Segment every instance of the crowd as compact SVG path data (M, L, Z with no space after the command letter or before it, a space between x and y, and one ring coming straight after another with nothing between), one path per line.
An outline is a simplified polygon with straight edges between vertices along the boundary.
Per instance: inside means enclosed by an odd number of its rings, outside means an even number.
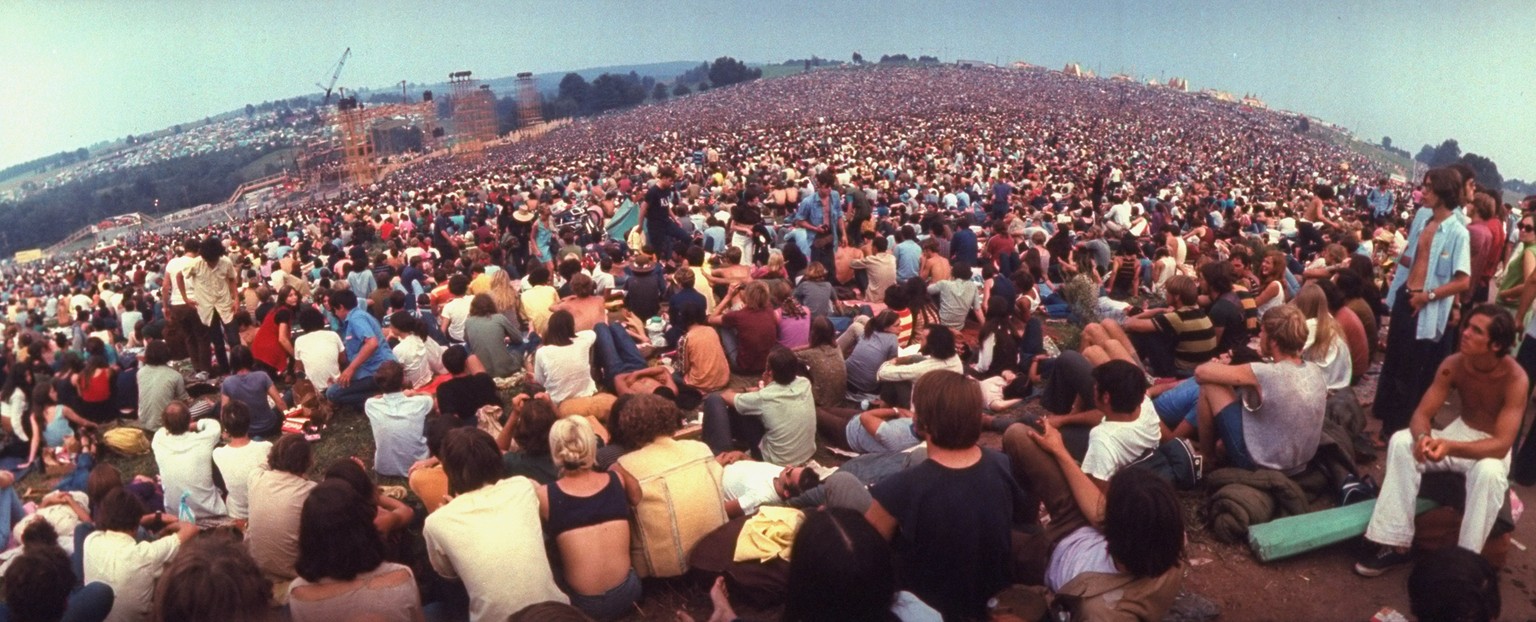
M1040 618L1050 606L1076 619L1161 619L1182 591L1186 524L1177 493L1207 476L1323 481L1328 506L1379 495L1355 459L1384 450L1387 471L1365 539L1377 545L1355 570L1371 577L1412 559L1415 499L1431 471L1465 474L1458 540L1413 575L1442 589L1415 593L1416 612L1497 614L1497 584L1421 577L1487 572L1510 480L1536 481L1536 446L1516 451L1536 348L1517 348L1536 292L1536 223L1480 187L1465 167L1438 168L1410 184L1391 183L1365 159L1302 132L1286 116L1164 89L1030 71L895 68L827 71L751 84L572 124L545 137L492 150L482 163L427 160L336 198L283 208L258 221L229 222L5 269L3 428L0 523L20 544L5 552L4 599L13 619L262 620L278 607L293 619L622 619L666 578L715 575L713 620L734 620L736 606L781 612L784 620ZM313 450L346 417L367 419L373 455L316 465ZM105 450L152 452L158 478L122 472L97 456ZM25 505L15 483L33 470L57 477L57 491ZM1367 431L1359 393L1375 379L1378 430ZM1437 430L1433 420L1452 391L1461 394L1461 417Z

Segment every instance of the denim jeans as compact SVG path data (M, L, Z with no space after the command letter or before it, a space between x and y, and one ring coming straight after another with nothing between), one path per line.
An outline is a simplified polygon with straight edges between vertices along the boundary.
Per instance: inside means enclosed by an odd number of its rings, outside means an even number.
M346 388L334 383L326 389L325 394L327 400L338 406L349 406L361 408L365 401L379 392L377 383L372 375L367 377L354 377Z
M762 418L743 415L726 403L719 393L712 393L703 400L703 412L702 439L710 448L713 453L717 454L735 449L739 446L749 448L752 454L756 455L758 445L766 432Z
M633 610L633 605L642 595L642 585L636 572L632 569L621 583L601 595L592 596L577 594L568 590L571 605L577 608L595 620L603 621L616 619Z
M646 365L645 358L621 323L598 323L594 328L596 338L595 345L599 362L602 367L607 383L612 386L617 375L644 369Z

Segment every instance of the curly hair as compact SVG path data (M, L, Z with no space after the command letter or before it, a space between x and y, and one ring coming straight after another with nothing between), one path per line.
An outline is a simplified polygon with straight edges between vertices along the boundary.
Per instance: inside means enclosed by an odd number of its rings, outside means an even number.
M637 395L625 405L619 416L627 439L631 444L630 449L639 449L661 436L669 436L679 428L680 414L675 404L655 395Z

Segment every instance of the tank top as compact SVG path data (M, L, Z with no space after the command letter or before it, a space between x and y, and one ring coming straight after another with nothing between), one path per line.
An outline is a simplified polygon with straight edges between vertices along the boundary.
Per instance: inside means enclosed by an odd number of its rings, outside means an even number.
M565 492L557 482L548 486L549 517L546 523L546 531L554 538L567 531L617 520L629 520L631 514L627 495L617 474L609 473L609 482L598 492L589 496L575 496Z
M111 374L109 370L104 368L96 370L86 382L84 387L79 396L82 401L94 403L106 401L111 398Z

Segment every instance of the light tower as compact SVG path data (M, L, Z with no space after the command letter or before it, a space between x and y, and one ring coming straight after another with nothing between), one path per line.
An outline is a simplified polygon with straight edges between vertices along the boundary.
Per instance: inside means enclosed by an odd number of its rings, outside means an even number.
M454 151L461 157L472 159L482 158L486 142L495 138L494 97L487 87L479 85L472 77L470 70L450 73L450 82L453 88L452 115L454 130Z
M519 111L519 122L521 128L530 128L542 123L542 102L534 82L532 72L517 73L517 80Z

